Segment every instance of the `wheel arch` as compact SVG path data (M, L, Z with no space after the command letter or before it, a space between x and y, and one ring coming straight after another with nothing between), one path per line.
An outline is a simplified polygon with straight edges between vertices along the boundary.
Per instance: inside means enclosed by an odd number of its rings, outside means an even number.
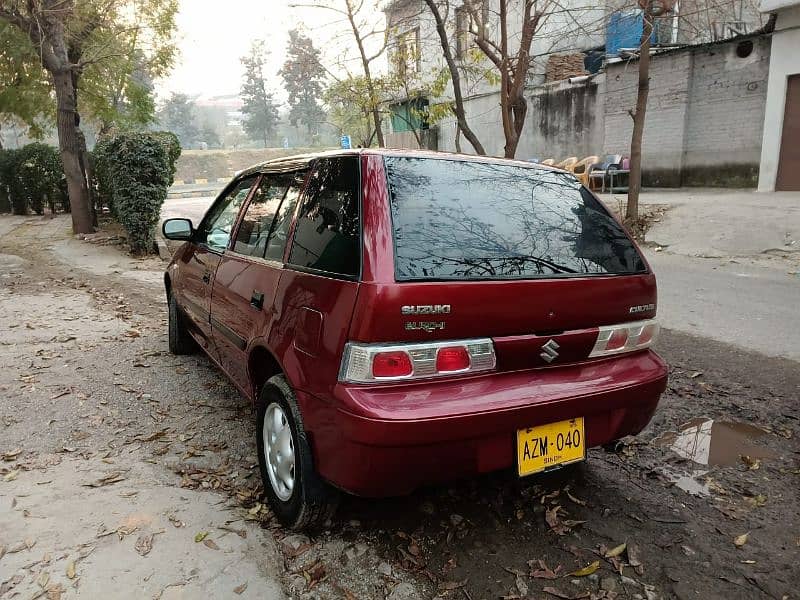
M265 344L257 343L248 351L247 366L248 377L254 404L259 404L261 392L266 382L272 377L280 374L287 375L281 364L272 351Z

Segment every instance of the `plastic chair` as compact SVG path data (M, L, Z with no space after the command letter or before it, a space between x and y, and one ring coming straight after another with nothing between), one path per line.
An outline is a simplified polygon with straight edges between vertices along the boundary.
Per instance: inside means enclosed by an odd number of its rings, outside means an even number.
M558 168L565 169L563 170L571 171L573 166L578 162L578 158L573 156L565 159L555 165Z
M591 155L574 164L571 170L582 184L588 186L588 174L592 166L599 162L599 157L595 155Z
M588 185L589 189L596 189L599 182L602 191L605 191L605 185L608 178L608 171L616 169L620 169L622 160L622 155L605 155L602 161L594 164L589 167L587 176Z

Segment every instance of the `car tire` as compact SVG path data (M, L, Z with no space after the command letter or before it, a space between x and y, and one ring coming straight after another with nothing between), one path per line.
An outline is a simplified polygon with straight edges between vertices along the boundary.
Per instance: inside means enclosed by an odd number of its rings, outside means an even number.
M294 393L282 374L269 379L262 389L256 420L256 437L261 475L266 497L277 519L286 527L296 530L310 529L323 525L334 513L338 504L339 493L319 477L314 467L312 453ZM286 460L291 450L291 461Z
M177 355L182 355L191 354L196 348L196 343L189 333L185 322L185 318L180 310L174 297L171 293L168 299L168 345L170 353Z

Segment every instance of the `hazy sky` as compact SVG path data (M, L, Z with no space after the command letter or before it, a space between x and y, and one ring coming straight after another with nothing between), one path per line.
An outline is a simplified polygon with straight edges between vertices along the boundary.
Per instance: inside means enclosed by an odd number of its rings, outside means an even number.
M177 20L180 55L171 76L157 83L158 96L162 98L173 92L207 96L238 93L243 75L240 57L246 54L253 39L264 38L270 51L268 73L272 76L277 98L282 99L284 95L277 89L281 82L277 72L284 63L289 29L301 27L313 40L315 45L325 53L325 62L330 66L349 43L346 25L337 14L325 9L291 6L293 4L310 4L312 0L181 0Z

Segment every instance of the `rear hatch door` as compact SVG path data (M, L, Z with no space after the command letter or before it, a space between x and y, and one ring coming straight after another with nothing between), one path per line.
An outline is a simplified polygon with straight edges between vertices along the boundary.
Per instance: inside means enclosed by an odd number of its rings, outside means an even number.
M451 159L392 156L385 157L395 251L395 283L362 284L350 334L355 342L409 342L493 338L499 370L513 370L578 362L589 356L597 336L597 327L654 317L657 291L655 279L633 241L605 207L569 174L521 165Z

